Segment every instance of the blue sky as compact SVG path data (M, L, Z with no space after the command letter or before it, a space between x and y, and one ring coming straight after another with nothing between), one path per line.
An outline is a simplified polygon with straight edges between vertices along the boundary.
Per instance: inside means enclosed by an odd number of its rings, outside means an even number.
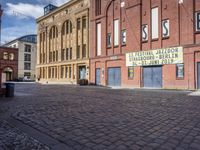
M36 34L36 23L35 19L43 15L43 7L50 3L59 6L67 2L69 0L0 0L0 5L1 3L3 11L2 22L2 42L3 44L16 38L23 36L27 34Z

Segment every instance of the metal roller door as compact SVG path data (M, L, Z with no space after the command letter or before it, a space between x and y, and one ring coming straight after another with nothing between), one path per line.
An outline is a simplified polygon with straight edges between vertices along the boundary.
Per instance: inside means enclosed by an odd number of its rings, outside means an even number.
M121 68L119 67L115 68L108 68L108 86L121 86Z
M101 84L101 79L100 81L101 76L101 72L100 68L97 68L96 71L96 82L95 80L96 83L94 84L99 85Z
M161 88L162 86L162 66L156 66L154 67L144 67L143 70L143 75L144 87L155 88Z
M198 71L197 76L198 80L197 78L198 82L198 89L200 89L200 63L198 63L197 65L198 67Z

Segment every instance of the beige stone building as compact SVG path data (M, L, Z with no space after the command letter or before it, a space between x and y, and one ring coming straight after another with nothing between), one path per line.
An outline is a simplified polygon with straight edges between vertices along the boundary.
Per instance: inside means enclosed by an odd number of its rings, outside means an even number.
M89 4L89 0L72 0L59 7L55 8L55 6L49 5L44 9L44 16L37 19L38 28L37 39L37 51L37 65L36 67L37 75L40 79L40 82L45 82L52 83L56 82L76 84L78 83L80 79L89 79Z

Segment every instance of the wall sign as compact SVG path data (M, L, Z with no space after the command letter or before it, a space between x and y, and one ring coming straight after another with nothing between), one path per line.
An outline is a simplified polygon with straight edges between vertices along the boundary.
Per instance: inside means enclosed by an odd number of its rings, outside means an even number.
M143 51L128 53L126 55L126 66L152 66L159 65L170 64L174 64L183 63L183 47L175 47L171 48L167 48L154 50L147 51Z
M148 41L148 25L146 24L147 25L142 25L142 41Z
M169 37L169 19L165 19L167 20L163 20L162 23L162 37L164 38Z

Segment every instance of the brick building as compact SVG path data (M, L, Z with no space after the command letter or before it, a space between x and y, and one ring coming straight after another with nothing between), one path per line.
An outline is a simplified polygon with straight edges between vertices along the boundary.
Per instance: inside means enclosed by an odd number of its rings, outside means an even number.
M0 84L2 84L2 79L7 81L11 81L17 79L18 69L17 70L18 66L18 49L14 48L2 47L0 47Z
M37 57L37 64L36 68L37 72L37 76L41 78L40 82L54 82L71 83L76 84L81 79L89 79L89 4L89 0L72 0L59 7L56 7L52 5L49 5L44 8L44 15L37 19L38 28L38 32Z
M134 87L156 88L179 89L200 89L200 0L166 0L168 1L160 0L91 0L91 7L90 11L91 19L90 23L91 25L91 46L90 81L93 83L111 86Z

